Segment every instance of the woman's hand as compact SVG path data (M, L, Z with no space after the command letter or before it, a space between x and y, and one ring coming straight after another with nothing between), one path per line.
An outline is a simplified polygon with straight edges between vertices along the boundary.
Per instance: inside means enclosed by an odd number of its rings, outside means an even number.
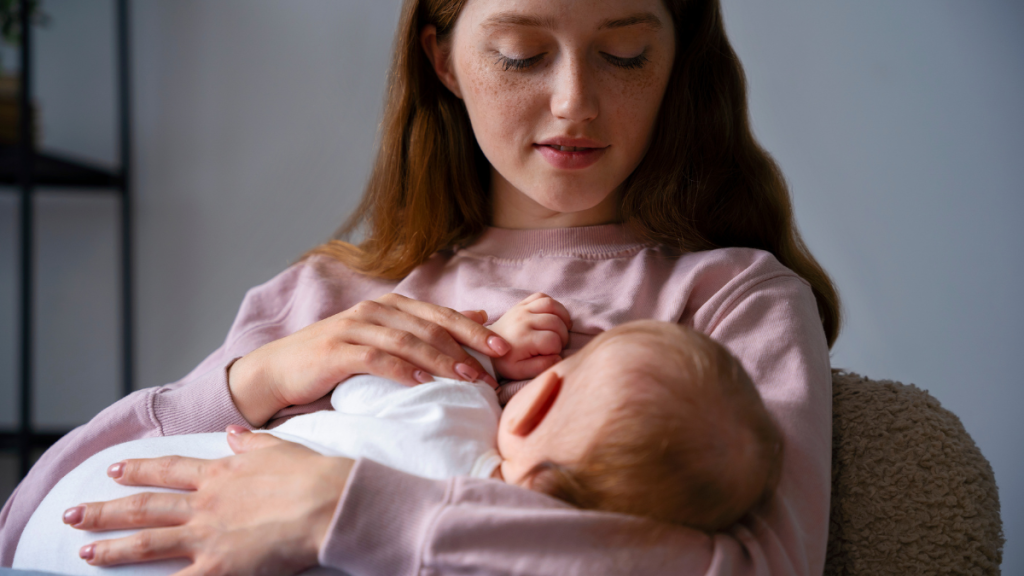
M481 365L461 348L462 344L489 356L501 356L511 348L506 341L480 324L487 316L481 312L460 313L450 309L392 294L388 294L376 300L362 302L345 311L315 323L288 336L263 346L236 361L229 370L229 387L236 406L250 424L260 427L283 407L310 403L325 395L340 382L355 374L373 374L410 385L432 381L432 375L471 381L481 378L497 386Z
M175 576L189 576L202 574L239 575L262 573L296 573L317 563L317 554L354 463L352 459L323 456L304 447L266 434L249 433L240 427L229 427L229 443L237 455L217 460L170 457L126 461L112 466L109 473L122 485L167 487L194 491L186 493L144 493L112 501L82 505L83 510L69 510L65 518L82 519L72 527L88 531L144 529L130 537L96 542L82 548L80 555L94 567L185 557L193 563Z

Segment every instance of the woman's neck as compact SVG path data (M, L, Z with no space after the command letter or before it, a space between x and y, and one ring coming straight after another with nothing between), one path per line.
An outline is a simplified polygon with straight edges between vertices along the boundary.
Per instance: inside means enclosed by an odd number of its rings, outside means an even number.
M499 176L492 179L491 188L493 212L492 225L497 228L516 229L546 229L579 227L621 222L619 211L621 193L617 190L610 193L595 206L575 206L570 192L551 194L551 198L544 197L543 193L529 194L519 190L506 180Z

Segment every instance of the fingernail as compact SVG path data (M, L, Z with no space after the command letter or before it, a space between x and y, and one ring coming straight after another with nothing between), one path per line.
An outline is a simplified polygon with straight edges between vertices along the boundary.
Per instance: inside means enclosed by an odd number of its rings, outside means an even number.
M455 370L464 380L472 382L476 380L479 376L478 372L470 366L464 363L459 363L455 365Z
M63 523L70 525L76 525L83 521L84 515L84 506L76 506L65 511L63 515Z
M93 559L95 550L95 544L90 544L85 546L80 549L79 554L80 558L87 561Z
M123 475L125 463L120 462L110 466L107 471L107 475L111 478L115 479L119 478Z
M246 428L236 425L230 425L226 427L226 431L228 434L235 435L242 434L248 432Z
M414 377L418 382L422 383L426 383L431 382L434 380L431 375L421 370L416 370L414 373Z
M495 389L499 388L498 382L490 374L486 374L481 378L487 383Z
M498 336L492 336L487 339L488 346L496 353L500 355L506 354L510 349L510 345L503 339Z

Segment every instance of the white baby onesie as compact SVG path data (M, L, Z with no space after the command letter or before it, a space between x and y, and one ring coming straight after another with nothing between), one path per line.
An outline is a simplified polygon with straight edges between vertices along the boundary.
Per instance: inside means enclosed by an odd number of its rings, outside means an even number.
M497 427L501 412L495 392L484 382L467 383L443 378L413 388L378 377L361 375L348 379L333 391L331 402L335 410L298 416L265 433L302 444L325 455L365 458L412 474L437 479L459 476L489 477L501 461L496 450ZM63 510L80 503L110 500L141 492L175 492L167 489L123 487L105 476L108 465L127 459L175 455L211 459L232 455L224 432L140 439L113 446L92 456L60 480L35 511L21 536L12 567L68 574L95 575L100 574L169 575L187 566L189 561L180 559L101 569L89 565L78 557L80 547L97 540L119 538L135 531L83 532L62 524ZM320 573L338 573L317 568Z

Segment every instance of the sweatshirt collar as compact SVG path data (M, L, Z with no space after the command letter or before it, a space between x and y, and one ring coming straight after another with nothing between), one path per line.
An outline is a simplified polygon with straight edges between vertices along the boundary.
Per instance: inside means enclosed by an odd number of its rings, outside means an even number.
M622 224L607 224L594 226L547 229L510 229L490 227L473 243L465 247L465 251L479 255L485 255L506 259L522 259L537 256L593 257L609 256L632 250L637 250L651 245L639 241L629 233Z

